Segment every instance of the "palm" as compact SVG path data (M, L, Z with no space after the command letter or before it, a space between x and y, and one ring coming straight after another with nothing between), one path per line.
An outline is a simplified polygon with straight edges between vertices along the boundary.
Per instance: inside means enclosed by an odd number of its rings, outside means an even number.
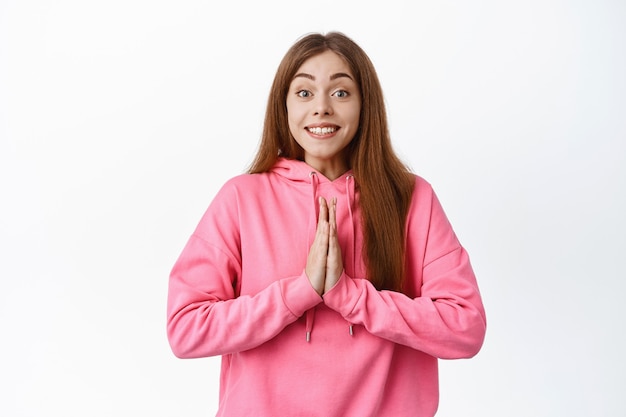
M320 197L320 206L318 222L315 238L313 243L310 249L305 270L306 274L315 290L321 295L334 286L339 279L343 270L343 265L341 253L337 235L336 214L336 198L333 198L329 206L325 199Z

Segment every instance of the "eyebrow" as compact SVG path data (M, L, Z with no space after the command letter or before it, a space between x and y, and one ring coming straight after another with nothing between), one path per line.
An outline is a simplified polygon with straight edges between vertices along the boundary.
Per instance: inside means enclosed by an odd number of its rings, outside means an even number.
M336 73L331 75L330 78L331 81L335 80L339 78L343 78L344 77L353 80L353 79L349 74L340 72L341 73ZM313 75L305 73L299 73L294 76L294 79L299 77L304 78L311 79L309 80L315 81L315 77Z

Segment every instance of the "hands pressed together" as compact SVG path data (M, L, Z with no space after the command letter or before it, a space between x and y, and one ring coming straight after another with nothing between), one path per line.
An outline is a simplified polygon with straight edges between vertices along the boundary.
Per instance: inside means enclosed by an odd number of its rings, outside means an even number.
M321 296L333 287L338 281L343 271L343 264L341 252L337 235L336 212L337 198L332 198L329 204L323 197L319 197L319 215L316 234L308 255L305 272L315 290Z

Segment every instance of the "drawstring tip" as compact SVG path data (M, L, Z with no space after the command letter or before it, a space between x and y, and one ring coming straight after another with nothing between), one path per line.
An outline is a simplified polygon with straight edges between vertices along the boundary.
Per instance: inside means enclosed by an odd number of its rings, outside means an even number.
M310 342L311 337L311 333L312 332L308 331L306 333L306 341L309 342Z
M353 326L351 323L349 327L349 332L350 336L353 336L354 334L353 330Z

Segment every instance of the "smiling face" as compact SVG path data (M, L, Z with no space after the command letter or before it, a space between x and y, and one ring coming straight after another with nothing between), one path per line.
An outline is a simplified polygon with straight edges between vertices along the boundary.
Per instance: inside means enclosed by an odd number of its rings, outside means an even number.
M352 141L358 129L361 106L361 99L358 86L345 60L332 51L325 51L306 60L297 71L289 87L286 101L289 129L296 142L304 149L304 161L330 179L335 179L349 169L345 152L346 146Z

